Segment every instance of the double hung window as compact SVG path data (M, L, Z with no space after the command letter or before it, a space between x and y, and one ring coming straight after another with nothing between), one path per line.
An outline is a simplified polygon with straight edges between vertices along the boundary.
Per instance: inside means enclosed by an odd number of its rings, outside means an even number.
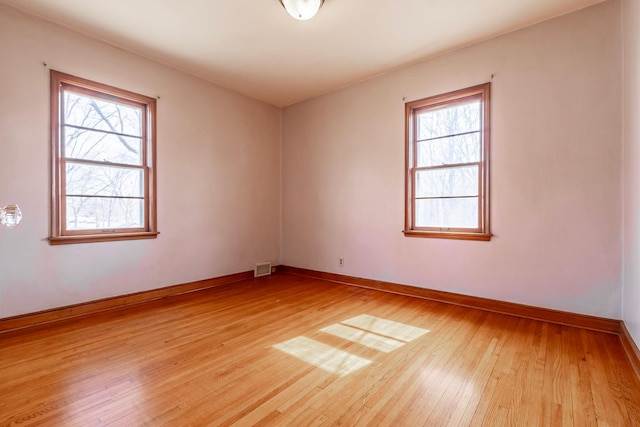
M475 240L489 240L491 235L489 229L489 171L490 83L441 95L406 103L406 168L405 235L412 236L466 239Z
M51 244L147 238L156 237L155 174L155 99L51 70L52 176Z

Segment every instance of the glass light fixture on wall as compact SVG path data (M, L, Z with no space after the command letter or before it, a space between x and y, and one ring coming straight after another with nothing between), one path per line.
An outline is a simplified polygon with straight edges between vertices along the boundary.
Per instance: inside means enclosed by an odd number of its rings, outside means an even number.
M292 17L299 20L308 20L314 17L324 2L324 0L279 0L283 6Z
M9 228L14 228L19 225L22 219L22 213L18 205L14 204L10 204L0 209L0 224Z

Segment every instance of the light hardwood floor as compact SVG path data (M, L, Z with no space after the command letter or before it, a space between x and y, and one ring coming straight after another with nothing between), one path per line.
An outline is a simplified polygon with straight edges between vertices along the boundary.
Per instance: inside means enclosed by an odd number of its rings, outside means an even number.
M0 425L84 426L333 425L358 426L460 426L477 425L500 426L640 426L640 385L624 355L618 336L492 313L291 275L279 274L117 310L0 335Z

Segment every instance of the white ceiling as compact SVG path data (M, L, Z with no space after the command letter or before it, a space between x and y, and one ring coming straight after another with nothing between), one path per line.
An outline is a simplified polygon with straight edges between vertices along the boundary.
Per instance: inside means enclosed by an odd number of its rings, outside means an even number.
M102 40L268 103L282 107L332 91L432 56L604 1L598 0L327 0L315 18L309 21L298 21L290 17L277 0L0 0L22 11L42 17Z

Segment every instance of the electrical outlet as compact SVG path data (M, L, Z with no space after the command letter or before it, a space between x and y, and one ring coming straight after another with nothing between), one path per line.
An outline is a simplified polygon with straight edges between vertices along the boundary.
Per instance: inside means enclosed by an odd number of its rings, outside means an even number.
M339 266L342 267L344 266L344 258L339 258Z

